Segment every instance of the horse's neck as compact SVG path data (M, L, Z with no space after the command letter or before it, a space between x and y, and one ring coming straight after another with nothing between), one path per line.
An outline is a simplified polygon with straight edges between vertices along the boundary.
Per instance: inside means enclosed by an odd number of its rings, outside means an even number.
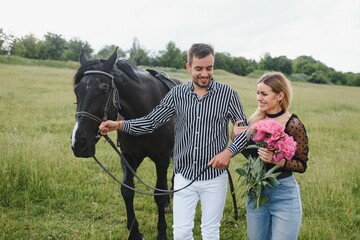
M121 77L121 78L115 80L115 84L117 88L119 93L120 103L121 107L120 114L123 115L125 119L131 119L140 117L144 116L153 109L153 105L149 105L151 101L143 96L148 94L143 94L151 90L147 88L147 84L141 81L145 80L139 79L135 80L133 79Z

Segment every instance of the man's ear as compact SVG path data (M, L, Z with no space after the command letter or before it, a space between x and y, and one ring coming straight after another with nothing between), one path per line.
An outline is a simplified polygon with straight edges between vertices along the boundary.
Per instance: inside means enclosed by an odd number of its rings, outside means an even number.
M188 63L186 63L186 68L189 73L191 73L191 65Z

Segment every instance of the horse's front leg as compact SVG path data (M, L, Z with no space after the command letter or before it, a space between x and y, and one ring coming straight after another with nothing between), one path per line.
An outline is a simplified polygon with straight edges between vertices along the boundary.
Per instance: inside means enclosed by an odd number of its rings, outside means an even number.
M126 206L127 220L127 227L130 232L128 239L129 240L143 240L144 238L143 234L139 231L139 224L136 218L134 208L134 195L135 195L134 191L126 187L122 186L121 187L121 193L123 197ZM134 176L122 162L123 176L123 181L126 185L131 187L134 188ZM129 162L134 162L136 161L131 161L129 156L125 156L125 157L128 161ZM138 166L138 165L133 167L135 172Z
M167 195L162 195L156 196L155 194L155 202L157 203L158 211L158 233L157 240L167 240L167 236L166 232L167 226L165 215L165 206L170 203L169 202L169 196ZM167 171L169 164L170 155L166 155L162 158L156 160L158 161L155 161L157 177L156 188L161 189L168 189L167 180ZM153 191L156 193L159 191Z

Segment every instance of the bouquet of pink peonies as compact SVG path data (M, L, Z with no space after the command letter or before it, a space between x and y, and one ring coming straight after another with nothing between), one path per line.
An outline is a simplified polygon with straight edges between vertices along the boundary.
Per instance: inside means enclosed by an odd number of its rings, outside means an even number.
M273 119L262 120L251 126L251 138L256 144L248 146L247 149L259 148L264 147L274 152L273 159L275 162L279 162L283 159L290 160L294 156L296 149L296 143L293 138L284 132L285 128ZM277 177L281 172L273 173L280 167L276 165L268 171L266 171L265 164L259 157L254 158L250 155L247 162L244 164L243 168L236 169L236 172L243 178L246 189L243 196L249 196L250 201L255 200L254 209L268 202L267 196L263 195L262 192L265 187L273 188L273 184L279 184Z

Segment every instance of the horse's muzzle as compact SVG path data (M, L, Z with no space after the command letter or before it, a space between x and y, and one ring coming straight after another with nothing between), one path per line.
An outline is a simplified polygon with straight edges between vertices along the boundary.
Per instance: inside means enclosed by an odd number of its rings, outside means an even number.
M95 155L96 150L95 146L96 144L99 140L101 136L97 135L93 140L94 141L88 141L85 139L84 138L80 139L76 139L75 142L73 142L71 146L73 153L75 157L87 158L92 157Z

